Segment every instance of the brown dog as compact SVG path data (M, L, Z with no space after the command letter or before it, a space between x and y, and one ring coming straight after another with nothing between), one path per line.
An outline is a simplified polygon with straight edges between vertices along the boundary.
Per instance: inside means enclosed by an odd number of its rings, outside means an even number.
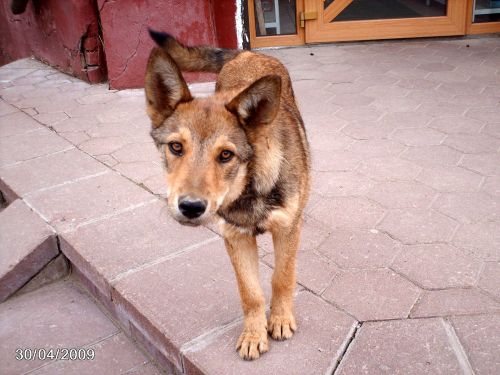
M163 156L167 172L169 209L173 217L182 224L199 225L214 217L218 220L237 278L244 315L244 328L237 344L240 356L245 359L254 359L268 350L267 331L275 340L289 339L297 328L293 308L293 293L295 285L295 260L298 247L302 221L301 216L309 193L309 152L304 126L295 99L287 70L279 61L271 57L247 51L227 50L208 47L186 47L168 34L149 31L152 37L160 47L152 50L148 62L145 86L148 113L152 122L151 134ZM275 253L275 268L272 281L271 316L266 321L264 296L259 283L259 266L256 235L271 231ZM214 96L193 99L180 70L219 72Z

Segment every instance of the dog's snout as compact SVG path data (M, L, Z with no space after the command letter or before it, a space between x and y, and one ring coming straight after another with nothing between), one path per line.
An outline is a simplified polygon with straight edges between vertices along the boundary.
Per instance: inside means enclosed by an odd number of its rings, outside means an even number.
M195 199L188 197L180 197L178 206L180 211L186 218L193 219L200 217L205 211L208 203L204 200L199 199Z

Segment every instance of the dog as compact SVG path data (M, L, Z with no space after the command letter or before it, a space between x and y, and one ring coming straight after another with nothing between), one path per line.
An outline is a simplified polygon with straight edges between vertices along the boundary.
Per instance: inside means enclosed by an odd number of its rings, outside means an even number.
M310 189L310 157L305 128L296 101L287 69L275 58L249 51L213 48L206 46L185 46L169 34L150 30L150 35L157 45L151 51L147 65L145 82L146 108L152 124L151 134L163 158L167 177L167 204L172 217L181 224L195 226L206 224L215 219L218 223L236 275L244 317L244 328L238 340L236 349L244 360L254 360L269 349L268 332L273 339L280 340L291 338L298 325L294 316L293 296L295 285L295 265L302 224L302 215ZM272 234L275 255L270 316L266 319L265 300L259 281L259 263L256 236L268 231ZM203 98L193 98L180 71L219 72L214 95Z

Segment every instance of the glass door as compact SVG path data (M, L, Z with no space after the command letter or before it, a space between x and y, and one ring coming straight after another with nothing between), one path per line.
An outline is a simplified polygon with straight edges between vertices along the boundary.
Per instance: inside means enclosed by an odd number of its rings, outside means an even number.
M465 19L467 12L467 0L305 0L305 12L310 16L306 23L305 43L402 38L457 35L465 34Z
M250 35L250 43L252 48L261 47L292 45L299 45L304 44L304 30L300 25L299 15L303 9L303 0L248 0L248 8Z
M469 0L470 4L470 11L468 16L467 33L477 34L482 33L493 33L500 32L500 0Z

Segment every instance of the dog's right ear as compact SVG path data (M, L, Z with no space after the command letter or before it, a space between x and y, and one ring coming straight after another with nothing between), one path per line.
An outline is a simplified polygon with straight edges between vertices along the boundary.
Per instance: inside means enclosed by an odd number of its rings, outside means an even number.
M179 103L192 100L192 96L182 75L178 67L172 58L164 51L160 48L154 48L151 52L148 62L147 67L145 83L145 90L147 105L147 111L152 123L153 128L159 127L167 117L171 115Z

